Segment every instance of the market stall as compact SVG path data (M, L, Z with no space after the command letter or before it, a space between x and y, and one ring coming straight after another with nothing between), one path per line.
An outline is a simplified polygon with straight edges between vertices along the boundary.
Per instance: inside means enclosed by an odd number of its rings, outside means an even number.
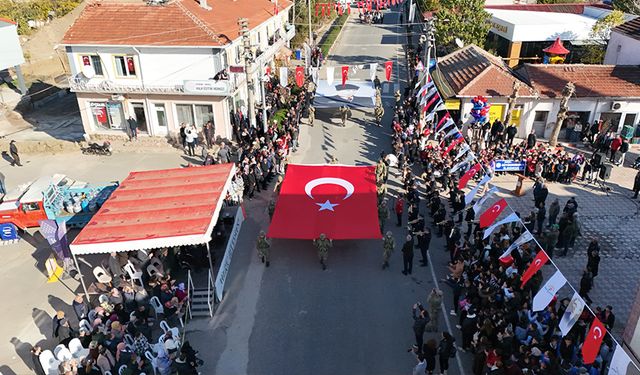
M206 245L208 249L213 229L217 222L235 172L235 164L222 164L207 166L136 172L132 172L119 186L73 241L70 248L77 266L77 256L83 255L131 251L194 245ZM85 294L89 294L86 287L82 273L80 275ZM209 254L209 265L211 269L211 259Z

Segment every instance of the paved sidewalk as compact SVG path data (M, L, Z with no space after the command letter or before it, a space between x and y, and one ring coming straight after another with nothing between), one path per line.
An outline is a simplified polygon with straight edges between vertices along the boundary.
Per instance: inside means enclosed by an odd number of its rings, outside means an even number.
M557 196L562 209L569 198L574 195L579 205L578 213L582 227L582 236L577 239L574 249L569 251L568 257L554 257L554 261L573 286L578 290L582 273L586 266L587 258L586 249L591 239L597 239L601 247L601 261L598 275L594 282L594 287L590 295L594 302L591 307L612 305L617 318L613 332L619 339L626 324L639 282L636 271L640 265L640 210L640 201L631 199L632 194L631 189L636 171L627 167L614 167L611 179L605 184L612 189L608 195L597 185L578 182L571 184L548 183L549 195L546 202L548 206ZM534 205L531 187L534 183L528 182L529 190L525 196L516 197L509 192L515 187L516 178L513 174L494 178L493 183L502 190L498 195L506 198L513 209L520 212L523 217L533 209ZM545 277L552 273L552 267L545 267ZM570 294L566 286L560 294Z

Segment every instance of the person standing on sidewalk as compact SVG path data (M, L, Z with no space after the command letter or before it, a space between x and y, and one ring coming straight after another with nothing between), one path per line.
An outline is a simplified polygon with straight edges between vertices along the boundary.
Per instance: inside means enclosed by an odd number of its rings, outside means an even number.
M449 366L449 362L450 358L455 357L455 346L454 342L455 340L450 333L444 331L438 347L438 354L441 374L447 375Z
M591 299L588 294L591 290L593 286L593 281L592 274L588 268L583 271L582 277L580 281L580 286L579 295L586 301L588 305L591 305L593 301Z
M395 213L396 213L397 221L397 225L399 228L402 224L402 217L404 209L404 200L400 195L396 200L394 208Z
M413 321L414 319L413 329L416 341L416 346L421 353L423 347L424 341L424 336L425 328L429 320L428 312L424 309L422 305L418 303L413 305L412 311Z
M9 147L9 151L10 155L13 160L11 164L11 166L22 166L18 152L18 150L14 140L11 140L10 143Z
M549 213L549 219L547 227L550 227L556 223L557 216L558 216L560 211L559 202L558 198L555 198L553 202L551 204L549 208L548 215Z

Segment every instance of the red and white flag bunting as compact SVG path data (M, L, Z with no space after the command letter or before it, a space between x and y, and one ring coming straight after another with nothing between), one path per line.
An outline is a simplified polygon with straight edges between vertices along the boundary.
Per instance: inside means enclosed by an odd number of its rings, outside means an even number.
M514 222L519 221L519 218L516 213L512 213L503 219L495 223L485 230L483 235L483 239L485 239L491 235L494 231L494 230L502 225L507 224ZM485 178L487 177L485 174Z
M537 293L533 299L532 307L532 311L536 312L544 310L549 304L553 299L558 291L565 285L567 281L563 274L558 270L554 274L542 287Z
M591 327L586 337L582 347L582 352L583 360L584 364L590 364L594 362L600 350L600 347L603 340L606 329L600 320L595 316L591 326Z
M629 356L625 351L621 345L617 345L610 363L609 368L609 374L614 375L622 375L633 374L629 368L630 363L631 365L631 360Z
M507 201L503 198L495 203L481 214L479 224L480 228L485 228L492 224L498 217L507 206Z
M490 175L484 175L483 179L468 193L465 196L465 206L468 205L472 202L480 188L490 181L491 177Z
M511 244L500 257L500 258L504 258L510 255L511 252L515 249L527 243L532 240L533 240L533 236L530 231L526 231L520 235L517 240L512 243Z
M540 250L527 269L523 274L521 278L521 288L523 288L526 283L548 262L549 258L545 251Z
M574 325L579 319L582 313L585 306L585 302L576 291L571 300L559 322L558 327L562 333L562 337L566 336ZM545 253L541 251L540 253Z

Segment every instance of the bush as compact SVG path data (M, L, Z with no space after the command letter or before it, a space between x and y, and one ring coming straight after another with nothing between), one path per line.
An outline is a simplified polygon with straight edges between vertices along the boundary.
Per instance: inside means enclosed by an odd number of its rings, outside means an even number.
M348 15L344 14L338 17L331 26L329 31L325 34L322 42L320 47L322 51L324 57L326 58L331 47L336 40L343 26L346 22Z
M74 9L80 4L81 0L44 0L22 1L14 2L10 0L0 0L0 18L7 18L17 23L19 35L27 35L32 31L28 25L28 20L41 21L46 21L51 14L55 17L60 17L66 15Z

